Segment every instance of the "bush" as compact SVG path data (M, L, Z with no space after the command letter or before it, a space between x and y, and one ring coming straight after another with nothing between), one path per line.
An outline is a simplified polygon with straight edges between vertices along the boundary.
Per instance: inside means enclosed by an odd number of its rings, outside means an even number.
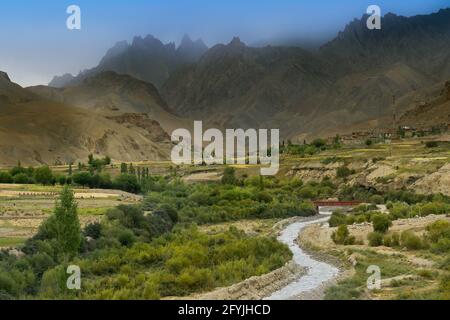
M391 235L391 242L393 247L399 246L400 244L400 235L396 232Z
M427 149L428 148L434 148L438 147L438 142L436 141L427 141L425 145Z
M329 223L330 227L336 227L341 225L345 225L347 224L347 220L346 215L337 211L335 212L333 212L329 220Z
M427 237L430 241L434 243L439 241L440 239L445 238L450 239L450 223L447 221L443 220L439 220L427 226L426 231L427 229Z
M355 243L355 237L350 235L348 230L347 225L340 225L337 230L333 232L331 237L334 243L344 245L351 245Z
M392 237L389 235L385 235L383 238L383 242L384 246L389 247L393 247L392 242Z
M13 179L15 184L25 184L29 183L29 179L27 175L25 173L21 173L16 175L15 175Z
M376 204L383 204L384 202L384 198L380 195L374 195L370 197L370 202Z
M440 254L450 252L450 239L448 238L441 238L443 239L439 239L437 242L432 244L431 247L431 251L435 253Z
M407 231L402 232L400 241L402 246L403 246L410 250L418 250L424 247L424 244L419 236L415 235L412 231L407 230Z
M319 149L325 146L326 146L326 141L322 139L315 139L312 143L313 146Z
M345 178L351 175L352 173L352 172L348 167L344 166L337 168L336 172L336 176L339 178Z
M311 186L305 186L300 189L299 194L300 197L306 199L312 199L316 197L317 197L317 191Z
M96 239L100 238L101 234L102 227L100 223L98 222L94 222L89 224L84 228L84 235L91 238Z
M379 232L373 232L369 233L367 238L370 246L375 247L383 245L383 234Z
M236 184L237 180L235 176L235 169L232 167L226 167L225 169L221 180L222 184L227 184L232 185Z
M384 233L386 233L388 230L391 225L392 227L392 222L387 215L383 214L378 214L373 217L372 218L373 228L375 232Z
M7 172L0 172L0 183L11 183L13 182L13 178L11 174Z

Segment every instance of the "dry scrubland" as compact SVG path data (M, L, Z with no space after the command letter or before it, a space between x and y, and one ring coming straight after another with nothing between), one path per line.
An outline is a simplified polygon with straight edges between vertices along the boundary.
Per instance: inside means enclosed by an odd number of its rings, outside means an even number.
M379 246L375 247L369 245L367 237L373 230L370 223L352 225L348 227L351 236L355 236L357 245L336 245L331 238L332 233L336 231L336 227L332 228L327 225L315 225L307 227L298 239L300 245L306 248L319 257L325 258L334 257L341 269L346 274L328 290L324 298L343 299L348 299L353 297L361 299L398 299L413 298L423 299L432 298L449 299L448 292L445 294L440 287L442 278L449 275L445 253L434 253L425 248L413 249L408 249L402 246L394 247ZM437 221L445 221L450 222L450 216L431 216L408 219L395 220L387 235L398 234L409 231L420 237L425 236L427 226ZM381 288L377 290L368 290L366 284L367 275L366 271L369 264L379 266L381 271Z

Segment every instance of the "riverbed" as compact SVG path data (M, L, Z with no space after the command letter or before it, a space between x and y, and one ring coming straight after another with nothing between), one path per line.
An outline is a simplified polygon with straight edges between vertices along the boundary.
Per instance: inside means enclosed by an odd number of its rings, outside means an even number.
M297 239L302 230L309 225L328 221L329 217L321 215L318 219L301 222L294 222L283 229L278 238L279 241L287 245L293 253L293 261L297 264L307 269L307 273L303 276L287 285L266 298L268 300L284 300L295 299L297 296L319 288L320 286L338 276L339 272L339 269L327 263L316 260L301 249L297 243Z

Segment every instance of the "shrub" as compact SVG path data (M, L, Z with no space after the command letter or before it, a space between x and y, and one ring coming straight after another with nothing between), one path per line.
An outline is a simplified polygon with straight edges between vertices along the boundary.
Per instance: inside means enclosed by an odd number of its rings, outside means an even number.
M424 244L423 243L419 236L415 235L412 231L407 230L407 231L402 232L400 240L401 245L405 247L410 250L417 250L423 248Z
M15 184L25 184L29 183L29 179L27 175L24 173L20 173L16 175L15 175L13 179Z
M393 247L399 246L400 244L400 235L398 233L394 232L391 236L391 242Z
M0 172L0 183L11 183L13 182L13 178L11 174L7 172Z
M438 142L436 141L427 141L425 145L427 149L428 148L434 148L438 147Z
M319 149L325 146L326 146L326 141L322 139L315 139L312 143L313 146Z
M391 225L392 227L392 222L387 215L383 214L378 214L373 217L372 218L373 228L375 232L384 233L386 233L388 230Z
M43 275L40 288L40 293L41 297L49 299L61 298L67 291L67 287L66 283L67 279L66 271L62 265L60 265L52 269L46 271Z
M380 195L374 195L370 197L370 202L376 204L383 204L384 202L384 198Z
M383 234L379 232L373 232L369 233L367 238L370 246L375 247L383 245Z
M333 232L331 237L334 243L344 245L351 245L355 243L355 237L350 235L348 230L347 225L340 225L337 230Z
M338 211L334 212L333 212L329 220L329 223L330 227L336 227L341 225L345 225L347 224L347 220L346 215Z
M312 199L316 197L317 197L317 191L311 186L305 186L300 189L299 194L300 197L306 199Z
M439 220L427 226L426 231L427 229L427 238L432 242L438 242L440 239L445 238L450 239L450 223L447 221L443 220Z
M340 166L342 167L337 168L336 172L336 176L339 178L345 178L351 175L352 173L352 172L349 168L345 166Z
M237 180L235 176L235 169L232 167L226 167L225 169L221 180L222 184L228 184L232 185L236 184Z
M435 244L434 242L431 246L431 251L435 253L445 253L450 252L450 239L448 238L441 238L443 239L439 239Z
M92 222L94 223L89 223L84 229L84 235L88 237L90 237L94 239L98 239L101 235L102 226L101 225L99 222Z
M392 242L392 237L389 235L385 235L383 238L383 242L384 246L389 247L393 247Z

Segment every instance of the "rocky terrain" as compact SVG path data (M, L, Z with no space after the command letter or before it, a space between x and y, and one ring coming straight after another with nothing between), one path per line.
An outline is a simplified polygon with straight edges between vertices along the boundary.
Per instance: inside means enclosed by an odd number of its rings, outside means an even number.
M0 165L14 165L20 159L24 165L33 165L65 163L86 159L89 154L106 155L118 161L126 161L167 159L171 148L171 143L168 135L162 128L158 122L145 119L139 122L126 117L122 119L107 116L86 108L79 108L66 104L64 99L49 99L35 93L36 91L25 89L11 82L6 74L2 73L0 77L0 98L1 102L0 115Z

